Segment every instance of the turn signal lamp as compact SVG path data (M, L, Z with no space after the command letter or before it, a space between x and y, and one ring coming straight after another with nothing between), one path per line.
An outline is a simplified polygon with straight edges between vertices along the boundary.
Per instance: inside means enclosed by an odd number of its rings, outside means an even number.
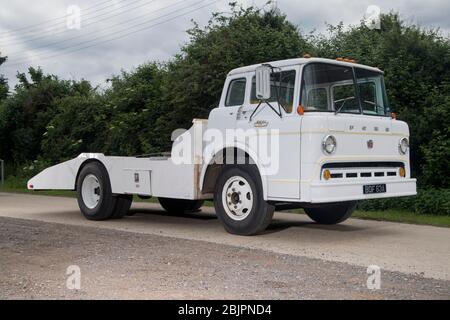
M305 111L303 106L301 105L299 105L297 109L297 113L300 115L304 115L304 113Z
M331 178L331 174L329 170L327 169L323 171L323 177L325 180L329 180Z

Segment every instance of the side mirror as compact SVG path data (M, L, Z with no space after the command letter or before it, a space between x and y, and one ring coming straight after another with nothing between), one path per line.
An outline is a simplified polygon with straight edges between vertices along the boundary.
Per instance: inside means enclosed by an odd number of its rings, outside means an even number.
M270 99L271 95L271 85L270 81L271 75L271 67L266 65L263 65L256 68L256 98L260 100L266 100Z

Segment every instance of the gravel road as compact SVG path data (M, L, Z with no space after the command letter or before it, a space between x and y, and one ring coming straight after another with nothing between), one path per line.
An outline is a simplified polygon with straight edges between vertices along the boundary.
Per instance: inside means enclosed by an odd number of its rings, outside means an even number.
M0 218L0 299L27 298L56 298L155 299L207 298L224 299L326 299L450 299L450 282L391 272L382 272L381 290L369 290L366 286L367 276L365 268L339 263L239 247L153 235L149 235L91 227L72 226L9 218ZM66 270L69 265L78 265L82 274L80 290L69 290L66 286Z
M104 298L108 299L125 298L164 299L199 298L314 299L450 299L449 263L450 229L352 219L340 226L325 227L312 224L302 215L277 213L273 224L266 234L255 237L238 237L225 233L209 208L203 212L180 217L167 215L156 204L140 203L132 206L137 215L118 221L93 222L85 220L78 212L75 199L0 193L0 299L29 298ZM381 266L381 290L367 289L367 267L370 263ZM79 266L81 273L81 290L71 290L66 287L66 268L71 265Z

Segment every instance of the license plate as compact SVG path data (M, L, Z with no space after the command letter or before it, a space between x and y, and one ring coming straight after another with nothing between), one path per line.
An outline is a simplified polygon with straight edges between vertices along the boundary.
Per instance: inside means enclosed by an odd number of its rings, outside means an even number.
M363 193L366 194L385 193L386 191L386 184L376 184L372 185L364 185L363 188Z

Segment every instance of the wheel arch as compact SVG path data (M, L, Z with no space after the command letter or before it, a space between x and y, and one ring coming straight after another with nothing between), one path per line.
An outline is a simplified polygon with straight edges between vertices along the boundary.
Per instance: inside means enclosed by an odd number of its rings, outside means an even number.
M242 147L231 146L229 147L225 147L208 158L205 162L208 165L204 165L201 172L200 180L201 192L205 194L208 193L213 193L216 182L222 169L226 164L224 163L215 163L218 158L222 157L229 152L233 152L236 160L238 154L243 154L245 157L245 163L256 164L260 178L263 191L263 196L264 200L267 200L267 180L264 168L261 165L258 161L257 155L250 150Z
M91 163L97 163L103 167L109 175L109 172L106 165L99 159L97 158L87 158L86 160L81 163L79 167L75 178L74 189L76 191L77 191L77 187L79 176L83 168L87 165Z

